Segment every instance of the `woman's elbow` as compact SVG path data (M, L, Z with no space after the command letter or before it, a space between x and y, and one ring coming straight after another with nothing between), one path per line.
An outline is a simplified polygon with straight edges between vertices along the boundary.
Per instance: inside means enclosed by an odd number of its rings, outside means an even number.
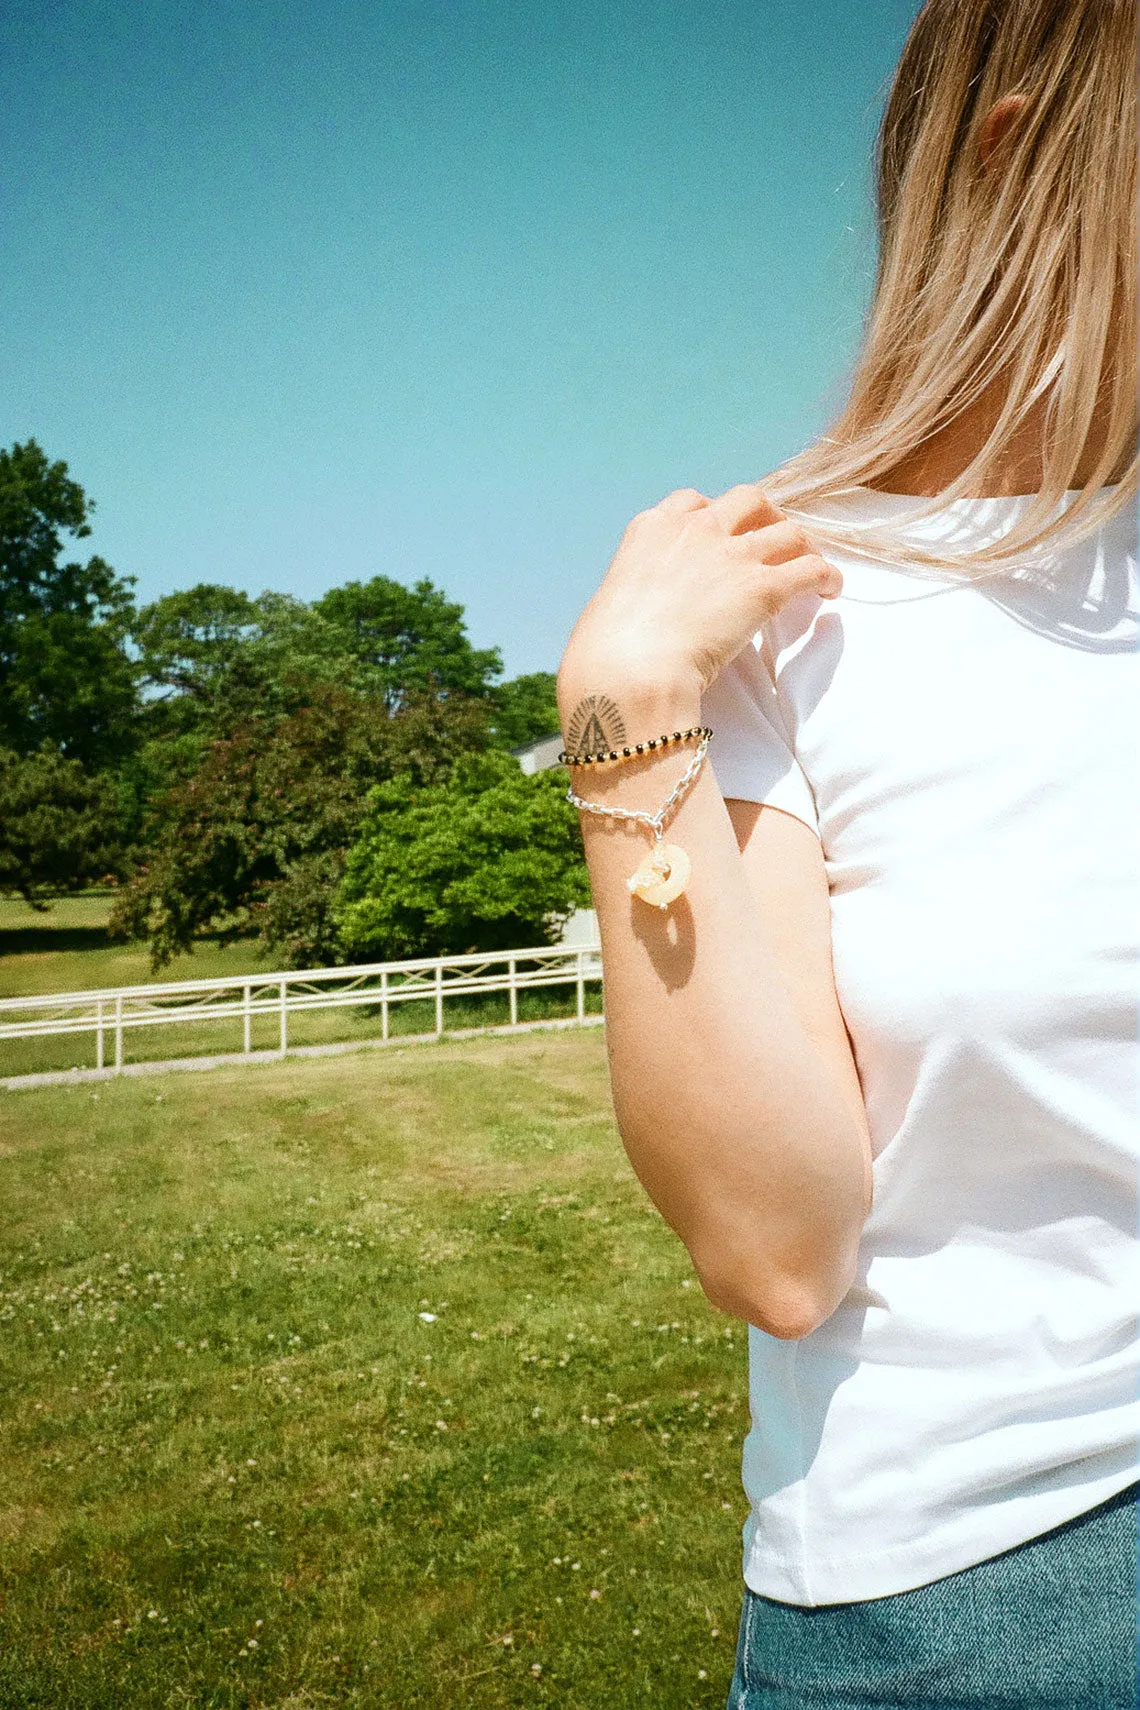
M759 1276L713 1263L695 1266L704 1295L714 1307L782 1340L800 1340L814 1332L829 1318L847 1290L848 1283L837 1289L821 1289L799 1279L779 1277L768 1273Z

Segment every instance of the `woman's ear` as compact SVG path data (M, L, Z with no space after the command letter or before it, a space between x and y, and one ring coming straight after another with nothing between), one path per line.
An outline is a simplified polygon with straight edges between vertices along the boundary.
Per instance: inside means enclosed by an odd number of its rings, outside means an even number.
M1016 121L1030 101L1028 95L1022 93L1005 96L992 107L984 121L979 141L979 150L983 166L988 171L995 171L1000 164L1002 146Z

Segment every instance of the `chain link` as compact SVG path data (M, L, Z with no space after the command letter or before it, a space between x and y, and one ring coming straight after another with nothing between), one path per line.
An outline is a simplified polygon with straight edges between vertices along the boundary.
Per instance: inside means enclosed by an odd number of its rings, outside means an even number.
M567 792L567 800L581 810L602 817L639 823L652 830L656 842L661 843L664 825L670 813L679 803L701 770L709 744L711 732L703 736L686 770L662 806L654 813L608 806L588 801L578 796L571 787Z

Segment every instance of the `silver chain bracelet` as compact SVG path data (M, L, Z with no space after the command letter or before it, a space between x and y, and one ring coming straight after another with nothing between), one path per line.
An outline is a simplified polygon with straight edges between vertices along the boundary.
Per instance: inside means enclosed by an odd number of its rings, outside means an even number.
M609 806L588 801L577 795L572 786L567 792L567 800L582 811L601 817L644 825L653 833L654 848L627 882L630 892L644 901L663 909L684 892L691 875L691 860L679 845L663 843L664 825L699 774L707 752L712 732L708 730L703 733L689 765L660 808L655 813Z

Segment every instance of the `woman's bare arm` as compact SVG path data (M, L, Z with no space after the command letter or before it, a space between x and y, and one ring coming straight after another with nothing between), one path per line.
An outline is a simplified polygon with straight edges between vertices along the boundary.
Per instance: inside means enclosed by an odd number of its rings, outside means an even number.
M858 1083L834 993L822 858L815 834L790 816L740 803L729 810L707 765L666 833L688 851L694 868L687 892L664 913L631 897L625 881L648 849L640 829L584 814L580 818L603 946L608 1043L616 1116L631 1162L653 1200L686 1245L712 1302L780 1337L802 1337L830 1315L853 1281L859 1238L870 1200L870 1145ZM559 672L563 729L571 730L587 701L609 703L603 716L621 720L632 741L698 723L701 672L686 671L672 650L669 601L647 630L634 621L637 567L621 563L580 622ZM668 750L645 760L575 772L575 784L593 800L641 810L657 809L691 758L690 750ZM712 573L698 543L672 565L690 601L689 627L705 644L712 629L735 651L723 602L704 627L690 605ZM784 555L764 583L768 600L794 592L791 543L770 526L764 548ZM642 527L632 553L669 559L652 527ZM755 609L741 609L740 626L754 621Z
M868 1206L871 1194L871 1141L861 1083L836 990L832 957L830 894L822 846L816 833L791 813L749 801L729 800L727 806L750 883L780 971L802 1024L831 1068L865 1140Z

